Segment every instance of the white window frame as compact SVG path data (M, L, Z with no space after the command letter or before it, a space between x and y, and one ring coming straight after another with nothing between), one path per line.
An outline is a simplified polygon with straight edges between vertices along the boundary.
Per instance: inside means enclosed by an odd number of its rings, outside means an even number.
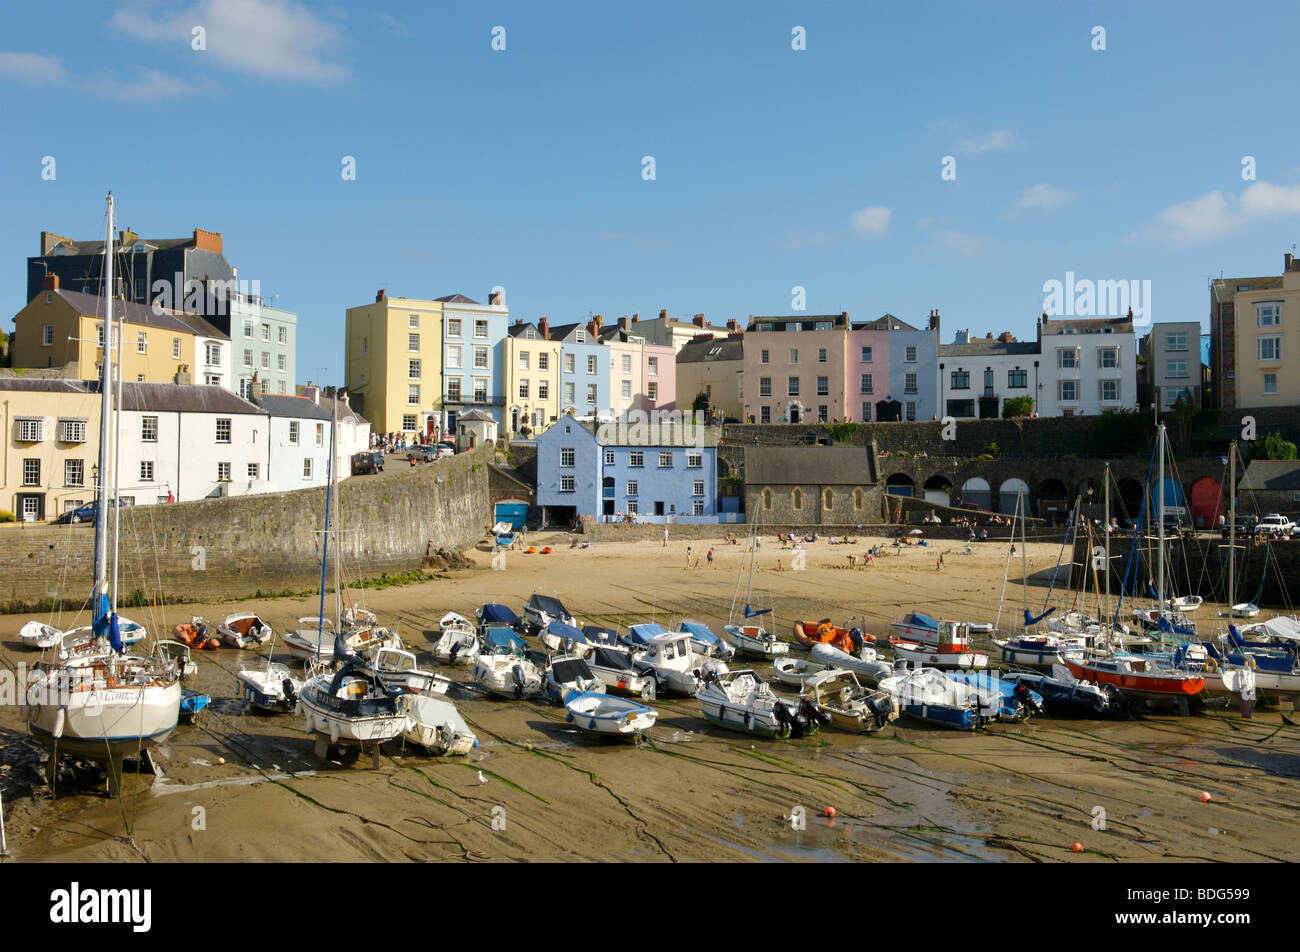
M670 449L665 451L660 451L658 455L658 468L663 469L669 469L673 467L673 454Z
M155 478L155 463L151 460L142 460L140 464L140 482L153 482Z
M1282 339L1281 335L1270 335L1257 337L1257 361L1262 362L1278 362L1282 361ZM1273 356L1264 356L1265 346L1266 343L1272 343Z
M566 474L560 476L560 492L565 493L572 493L576 491L576 477L571 474Z
M215 442L219 444L230 444L232 440L233 425L232 418L217 418L215 421Z
M159 436L159 417L152 415L144 415L141 420L141 442L158 442Z
M40 418L17 418L18 432L17 442L33 443L44 442L44 420Z

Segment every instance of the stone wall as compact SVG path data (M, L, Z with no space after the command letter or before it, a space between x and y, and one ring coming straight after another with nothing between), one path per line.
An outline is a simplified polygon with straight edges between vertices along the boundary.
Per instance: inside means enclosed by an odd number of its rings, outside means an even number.
M155 592L172 601L229 599L285 591L308 591L319 587L321 531L324 517L324 488L123 509L118 603L128 605L137 590L150 600ZM462 550L473 546L493 519L486 483L493 448L488 447L404 470L391 466L384 473L352 477L340 484L332 516L342 548L345 577L353 580L419 568L429 549ZM93 568L94 529L86 525L10 526L0 532L0 607L11 611L30 608L50 598L79 602L89 598Z
M776 538L778 533L808 535L815 533L822 538L841 538L846 536L860 540L891 541L902 531L908 531L913 527L874 522L859 524L830 524L818 525L761 523L759 531L766 544L780 545ZM592 523L584 526L582 534L568 534L569 542L560 541L561 546L575 542L603 543L644 541L662 544L663 526L648 524L629 525L621 524ZM722 543L724 534L739 539L743 545L749 537L750 528L743 524L722 525L718 524L686 525L674 524L669 526L669 541L704 540L712 544ZM946 525L925 527L925 538L965 543L968 529ZM1031 526L1027 531L1029 541L1060 542L1062 529L1038 530ZM1009 538L1011 528L989 526L989 542ZM1016 538L1020 539L1020 531L1017 527Z

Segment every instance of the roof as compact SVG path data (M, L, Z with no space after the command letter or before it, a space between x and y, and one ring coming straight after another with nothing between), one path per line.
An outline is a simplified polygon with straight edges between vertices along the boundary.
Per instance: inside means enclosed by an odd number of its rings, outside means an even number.
M272 417L288 417L325 420L330 420L330 412L306 397L264 394L256 403Z
M592 423L579 424L595 434L597 443L602 446L625 446L653 448L666 447L709 448L718 446L721 436L721 427L690 424L686 425L671 422L655 423L616 422L601 424L597 429Z
M939 357L1034 355L1039 353L1039 344L1035 341L1004 342L996 340L977 339L964 344L940 344L939 349Z
M84 381L68 379L13 377L0 377L0 391L34 392L75 393L89 393L93 392Z
M352 423L358 425L369 425L369 421L364 418L346 401L330 395L322 394L320 398L322 407L327 409L327 417L332 410L338 421ZM337 407L330 406L329 400L336 403Z
M35 258L50 257L62 257L82 255L103 255L104 239L84 241L66 239L68 244L62 246L69 249L62 254L55 254L53 247L47 254L35 256ZM187 247L195 244L193 235L182 238L170 239L150 239L141 237L137 239L154 250L163 250L178 247ZM132 254L131 247L125 247L115 238L115 251L119 254Z
M1110 318L1041 318L1040 329L1042 335L1053 335L1071 332L1076 334L1105 333L1108 329L1110 333L1133 333L1133 319L1127 316Z
M743 361L743 338L725 338L721 339L699 340L691 341L684 345L677 355L676 360L678 364L700 362Z
M489 463L488 472L489 491L501 491L524 492L531 497L535 491L535 485L516 470L495 464Z
M121 383L122 391L122 409L129 411L155 410L159 411L266 415L264 411L257 406L216 385L132 382ZM91 383L91 388L98 392L98 385Z
M853 486L868 485L874 483L866 447L751 447L745 447L745 481L747 485L849 485Z
M528 339L543 339L539 329L533 322L525 322L511 325L507 328L507 336L519 338L522 337ZM529 333L530 329L532 332L531 336Z
M550 326L548 330L549 334L549 339L553 341L562 341L571 334L578 328L585 328L586 325L580 322L567 324Z
M1248 465L1239 488L1247 490L1289 491L1300 490L1300 460L1254 460Z
M878 330L889 331L893 330L906 331L919 331L920 329L890 314L886 313L879 318L870 321L852 324L852 330Z
M118 300L114 302L114 318L121 317L126 323L150 326L229 341L228 336L198 315ZM99 296L60 288L56 293L80 314L100 318L104 318L104 298Z
M475 301L460 293L453 294L433 299L436 301L443 303L467 304L481 306L479 302Z
M800 325L799 330L811 331L816 329L816 324L830 322L833 330L841 330L849 327L847 313L840 314L814 315L801 314L786 316L751 316L749 322L749 329L753 330L761 324L772 324L776 330L787 331L787 325L795 323Z
M463 422L467 421L476 422L486 421L491 422L495 422L494 417L490 414L480 409L476 408L460 414L457 418L458 422Z

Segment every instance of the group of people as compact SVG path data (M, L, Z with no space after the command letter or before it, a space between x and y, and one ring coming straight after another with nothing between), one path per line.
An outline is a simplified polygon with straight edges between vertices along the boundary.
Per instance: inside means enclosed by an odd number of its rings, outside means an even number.
M387 433L371 434L371 449L378 450L388 453L405 452L410 446L423 445L431 445L434 441L432 435L426 438L423 434L417 433L409 439L405 433L397 432L389 432Z

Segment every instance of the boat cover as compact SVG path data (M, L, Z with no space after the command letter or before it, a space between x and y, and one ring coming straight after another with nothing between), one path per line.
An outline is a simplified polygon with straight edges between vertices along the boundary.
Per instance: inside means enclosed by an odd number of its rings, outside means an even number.
M589 681L595 677L585 661L578 659L570 659L554 662L551 667L552 678L557 684L576 683L582 680Z
M544 613L551 617L560 618L571 617L569 613L558 599L554 597L534 594L528 601L527 606L532 608L536 611Z
M593 625L585 625L582 629L585 641L594 644L616 644L618 640L616 631L601 626Z
M519 616L506 606L498 603L489 603L482 606L479 613L480 619L484 625L499 623L513 628L519 624L520 620Z
M904 622L915 626L929 628L937 630L938 626L938 621L931 617L920 613L913 612L905 616Z
M656 623L646 623L629 626L629 640L638 644L649 645L651 639L657 636L668 633L664 627Z
M585 643L586 639L582 631L575 627L561 622L551 622L547 627L547 633L563 641L568 641Z
M487 654L517 654L521 656L526 656L527 650L526 644L512 629L502 626L488 627L483 637Z

